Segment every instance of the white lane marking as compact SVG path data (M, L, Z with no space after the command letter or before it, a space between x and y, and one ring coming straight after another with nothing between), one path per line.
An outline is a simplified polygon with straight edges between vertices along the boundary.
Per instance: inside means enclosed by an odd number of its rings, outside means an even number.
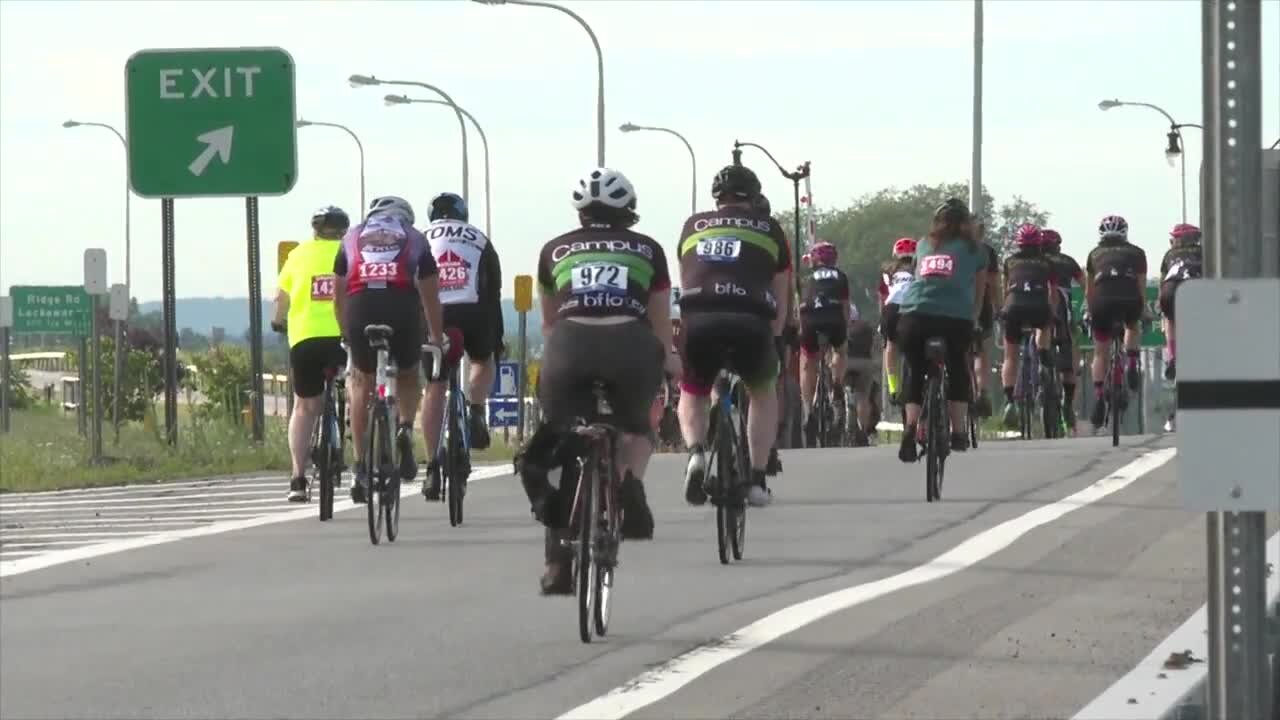
M288 489L282 487L279 495L248 500L230 500L221 502L203 501L187 503L177 502L163 503L107 508L103 508L104 512L119 511L169 509L191 509L233 506L248 506L252 505L267 506L277 506L285 502L285 497ZM68 509L58 506L25 510L19 515L23 516L41 514L80 512L91 512L93 508ZM17 514L4 514L1 518L7 521L12 521ZM168 501L181 498L163 498Z
M47 551L33 550L35 551L10 551L0 548L0 558L7 557L23 557L43 554Z
M731 634L682 654L606 693L561 715L557 720L617 720L667 697L709 671L798 629L833 614L897 591L946 577L976 564L1009 546L1028 532L1122 489L1144 475L1164 465L1176 454L1176 448L1167 448L1148 453L1062 501L1043 506L977 534L926 564L893 576L836 591L781 609Z
M5 542L0 545L0 551L15 548L24 548L43 547L59 545L84 545L93 540L99 538L115 536L140 536L148 533L105 533L89 536L82 540L62 539L40 540L36 542ZM30 536L19 540L30 540L45 536ZM69 536L46 536L56 538Z
M61 490L8 493L0 494L1 499L37 499L116 494L153 492L179 488L201 486L210 488L235 486L237 487L271 485L277 485L288 478L277 474L249 476L238 478L223 478L170 482L144 483Z
M244 520L221 522L183 530L161 532L140 537L106 542L44 553L35 556L0 561L0 579L59 565L182 540L219 534L308 518L317 518L317 511L313 504L295 510L268 514ZM511 465L477 467L473 469L470 482L511 475ZM334 514L364 506L354 504L348 499L334 500ZM418 483L407 483L402 488L401 497L416 495L421 491Z
M26 530L61 528L69 530L96 527L118 527L164 525L185 525L231 519L245 519L262 515L256 512L224 512L214 511L209 513L188 515L177 514L173 515L158 514L154 516L117 516L85 517L51 520L30 520L24 519L13 521L8 525L0 525L0 538ZM296 505L290 503L288 509L296 509Z
M1076 714L1072 720L1148 720L1174 716L1173 709L1192 693L1207 674L1207 662L1193 663L1182 669L1172 670L1164 666L1172 653L1191 652L1193 658L1207 661L1209 651L1207 602L1164 640L1132 670L1113 684ZM1266 543L1266 561L1280 568L1280 533L1276 533ZM1266 581L1266 594L1270 603L1280 599L1280 573L1273 573Z
M75 508L79 506L137 505L150 507L146 503L180 500L271 495L273 498L287 493L288 488L287 483L281 482L272 487L258 490L228 490L224 492L217 492L184 494L180 492L145 495L134 497L106 497L82 499L52 499L47 501L19 502L0 502L0 516L20 514L30 508L54 507L59 508Z
M149 535L150 531L105 531L92 530L84 532L49 532L21 533L11 535L7 533L0 537L0 546L8 546L11 540L16 540L36 538L82 538L86 541L96 538L117 536L122 537Z

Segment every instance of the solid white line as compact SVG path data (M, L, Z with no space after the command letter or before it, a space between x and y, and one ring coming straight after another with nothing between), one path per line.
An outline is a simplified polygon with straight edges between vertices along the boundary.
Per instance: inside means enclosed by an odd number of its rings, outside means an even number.
M1142 476L1164 465L1176 454L1176 448L1166 448L1148 453L1062 501L1043 506L975 535L928 563L890 577L832 592L779 610L723 638L697 647L560 716L559 720L617 720L667 697L711 670L796 630L828 616L897 591L939 579L973 566L1009 546L1026 533L1126 487Z
M179 492L142 495L135 497L123 497L59 499L36 502L0 502L0 516L20 514L30 508L43 508L48 507L76 509L76 506L102 507L107 506L126 506L151 507L147 503L167 501L269 495L277 498L287 493L287 484L282 482L271 487L258 490L231 490L220 492L184 494Z
M119 537L140 536L154 534L150 531L141 530L129 531L99 531L90 529L84 532L48 532L41 530L30 533L23 533L11 535L7 533L0 537L0 547L8 546L13 541L35 538L83 538L86 542L101 537Z
M128 493L151 492L171 488L202 486L211 488L225 486L244 486L262 481L274 481L269 484L277 484L289 480L285 475L258 475L235 478L213 478L202 480L144 483L46 491L7 493L0 494L1 499L49 499L53 498Z
M77 517L65 519L28 520L24 519L18 522L19 527L0 527L0 538L11 532L19 532L32 529L60 528L73 529L78 526L126 527L131 526L170 525L182 525L230 519L245 519L258 516L263 513L251 512L213 512L189 515L123 516ZM298 505L290 504L290 509L296 509Z
M270 506L284 506L288 504L284 497L288 490L282 487L279 495L275 497L266 497L248 500L206 501L187 503L175 502L102 508L106 511L136 511L140 510L149 511L157 509L176 509L193 510L201 508L215 508L231 506L247 506L251 505ZM90 512L94 508L85 508L71 509L56 506L52 507L25 510L20 513L7 513L0 516L0 520L12 521L16 517L24 517L28 515L77 512Z
M0 547L0 559L7 556L14 557L24 557L44 554L45 551L33 550L35 551L9 551Z
M1154 720L1170 716L1172 710L1191 694L1206 676L1209 648L1207 603L1164 640L1132 670L1113 684L1076 714L1072 720ZM1176 670L1165 668L1164 664L1171 654L1186 651L1201 661ZM1266 542L1266 561L1274 566L1280 566L1280 532ZM1280 598L1280 573L1273 573L1266 581L1266 594L1270 604Z
M28 548L43 547L59 545L84 545L91 544L96 538L114 535L136 536L148 533L104 533L100 535L84 535L84 539L76 540L48 540L36 542L6 542L0 546L0 550L5 550L15 548ZM21 539L33 539L30 537Z
M161 532L140 537L71 548L13 560L0 560L0 579L54 566L187 539L214 535L273 524L317 517L317 511L312 504L292 511L278 512L244 520L221 522L183 530ZM470 482L509 475L511 466L505 464L473 468ZM348 499L334 500L334 514L364 506L354 504ZM415 495L420 491L417 482L403 485L401 497Z

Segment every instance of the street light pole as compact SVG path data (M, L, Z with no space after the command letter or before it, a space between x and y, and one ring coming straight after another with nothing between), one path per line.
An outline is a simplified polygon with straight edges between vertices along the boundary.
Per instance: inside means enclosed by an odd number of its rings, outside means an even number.
M85 127L94 127L103 128L113 133L120 141L126 153L125 174L125 200L124 207L125 221L124 228L125 250L125 285L132 293L131 277L131 190L129 182L128 161L128 144L123 135L111 125L97 122L84 122L68 120L62 124L64 128Z
M492 5L499 5L506 4L548 8L564 13L575 20L588 34L596 52L598 77L597 92L597 167L605 167L605 113L604 68L603 57L601 47L597 37L591 27L581 16L569 9L556 4L534 0L473 0L481 4Z
M449 95L438 87L423 82L413 81L381 80L373 76L357 75L351 75L348 82L354 87L386 85L411 86L420 87L440 95L447 104L454 109L460 127L462 142L462 198L469 203L469 167L467 147L467 133L465 120L462 111Z
M982 222L984 201L982 185L983 102L983 67L984 27L983 0L975 0L974 13L973 54L972 140L970 207L973 216Z
M766 148L758 144L749 142L734 141L734 164L740 164L740 147L754 147L763 152L776 166L785 179L792 181L794 188L794 213L793 272L797 302L800 295L800 272L801 256L800 181L810 176L810 165L808 161L797 167L796 171L787 171Z
M640 126L629 123L620 126L619 131L626 133L640 131L653 131L666 133L675 136L684 144L688 151L691 159L692 171L691 204L691 213L697 213L697 187L698 181L696 155L691 145L683 135L676 131L668 128L651 126Z
M1171 159L1175 155L1180 156L1181 174L1181 190L1182 220L1184 224L1187 220L1187 201L1185 155L1181 147L1182 142L1181 127L1196 127L1203 130L1202 126L1192 123L1179 123L1166 111L1157 105L1141 102L1122 101L1117 99L1100 101L1098 105L1100 110L1106 111L1115 107L1126 106L1146 107L1162 114L1169 122L1170 127L1169 138L1169 145L1166 150L1166 156Z
M363 146L358 136L349 128L343 125L335 123L299 119L295 124L299 128L314 126L336 128L344 131L353 139L358 149L360 184L360 209L358 215L362 217L366 210L365 179L365 159Z
M463 114L474 126L481 139L484 159L485 229L486 236L492 238L491 225L490 162L489 147L485 133L475 117L464 108L457 106L457 110ZM416 103L448 106L449 104L441 100L411 98L405 95L387 95L384 99L387 105L407 104Z

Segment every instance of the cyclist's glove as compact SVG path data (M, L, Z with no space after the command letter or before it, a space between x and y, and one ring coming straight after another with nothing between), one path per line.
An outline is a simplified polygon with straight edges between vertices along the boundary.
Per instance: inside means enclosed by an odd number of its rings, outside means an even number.
M286 333L287 326L287 322L283 322L271 321L271 329L275 332L281 334Z

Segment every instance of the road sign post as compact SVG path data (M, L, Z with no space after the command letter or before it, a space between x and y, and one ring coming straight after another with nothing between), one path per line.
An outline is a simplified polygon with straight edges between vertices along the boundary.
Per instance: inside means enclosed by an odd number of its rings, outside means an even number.
M135 193L145 198L240 197L286 194L297 178L295 66L288 52L280 48L200 48L196 49L150 49L137 52L126 61L127 129L130 183Z
M517 414L517 444L522 447L526 423L525 412L525 397L528 392L524 381L527 375L527 315L532 307L532 288L533 280L531 275L516 275L515 280L515 308L518 313L518 324L519 382Z
M165 437L168 444L176 446L178 437L177 422L177 364L176 343L177 339L176 316L175 255L175 233L174 202L172 198L161 199L162 221L162 300L164 332L164 383Z
M522 369L518 363L513 361L498 361L493 384L490 391L489 410L490 427L507 427L518 426L522 397L520 389L522 385Z
M265 411L263 355L261 281L260 262L259 202L257 197L247 197L246 202L247 245L248 262L250 354L252 425L252 436L255 442L262 443L265 439Z
M1202 66L1205 176L1210 180L1203 187L1206 281L1187 281L1177 295L1181 334L1187 339L1188 319L1213 336L1230 326L1239 333L1222 338L1236 353L1215 353L1214 361L1197 367L1194 353L1213 350L1179 342L1178 409L1220 416L1228 422L1197 434L1180 419L1180 453L1188 471L1178 470L1179 481L1214 487L1220 504L1207 514L1209 655L1208 672L1208 718L1215 720L1275 717L1276 708L1269 708L1265 618L1266 586L1265 547L1266 505L1276 501L1275 484L1280 458L1272 453L1269 466L1258 453L1274 452L1280 419L1280 329L1275 326L1274 309L1280 298L1280 268L1267 266L1262 213L1262 3L1258 0L1202 0ZM1246 471L1269 471L1265 500L1252 495L1241 472L1222 473L1220 463L1191 477L1196 454L1240 460L1240 447L1249 447ZM1261 445L1248 446L1223 431L1246 412L1252 415L1254 433L1273 422L1270 436L1260 435ZM1197 306L1197 291L1209 294L1203 302L1217 304L1218 316L1206 312L1199 323L1180 312ZM1203 371L1202 384L1192 384L1197 370ZM1275 216L1265 219L1274 231ZM1271 307L1254 305L1270 299ZM1265 374L1274 367L1269 383Z
M9 405L10 385L10 330L13 324L13 312L12 301L9 296L0 296L0 432L8 433L10 429L10 409Z
M118 445L119 438L122 380L125 351L124 347L123 324L128 318L129 304L129 296L128 287L123 284L113 284L110 289L108 315L114 325L113 397L113 415L114 443Z
M100 329L98 325L98 313L99 297L108 293L107 274L107 258L105 249L91 248L84 251L84 286L91 299L91 311L90 350L92 357L92 403L91 464L99 464L102 459L102 386Z

